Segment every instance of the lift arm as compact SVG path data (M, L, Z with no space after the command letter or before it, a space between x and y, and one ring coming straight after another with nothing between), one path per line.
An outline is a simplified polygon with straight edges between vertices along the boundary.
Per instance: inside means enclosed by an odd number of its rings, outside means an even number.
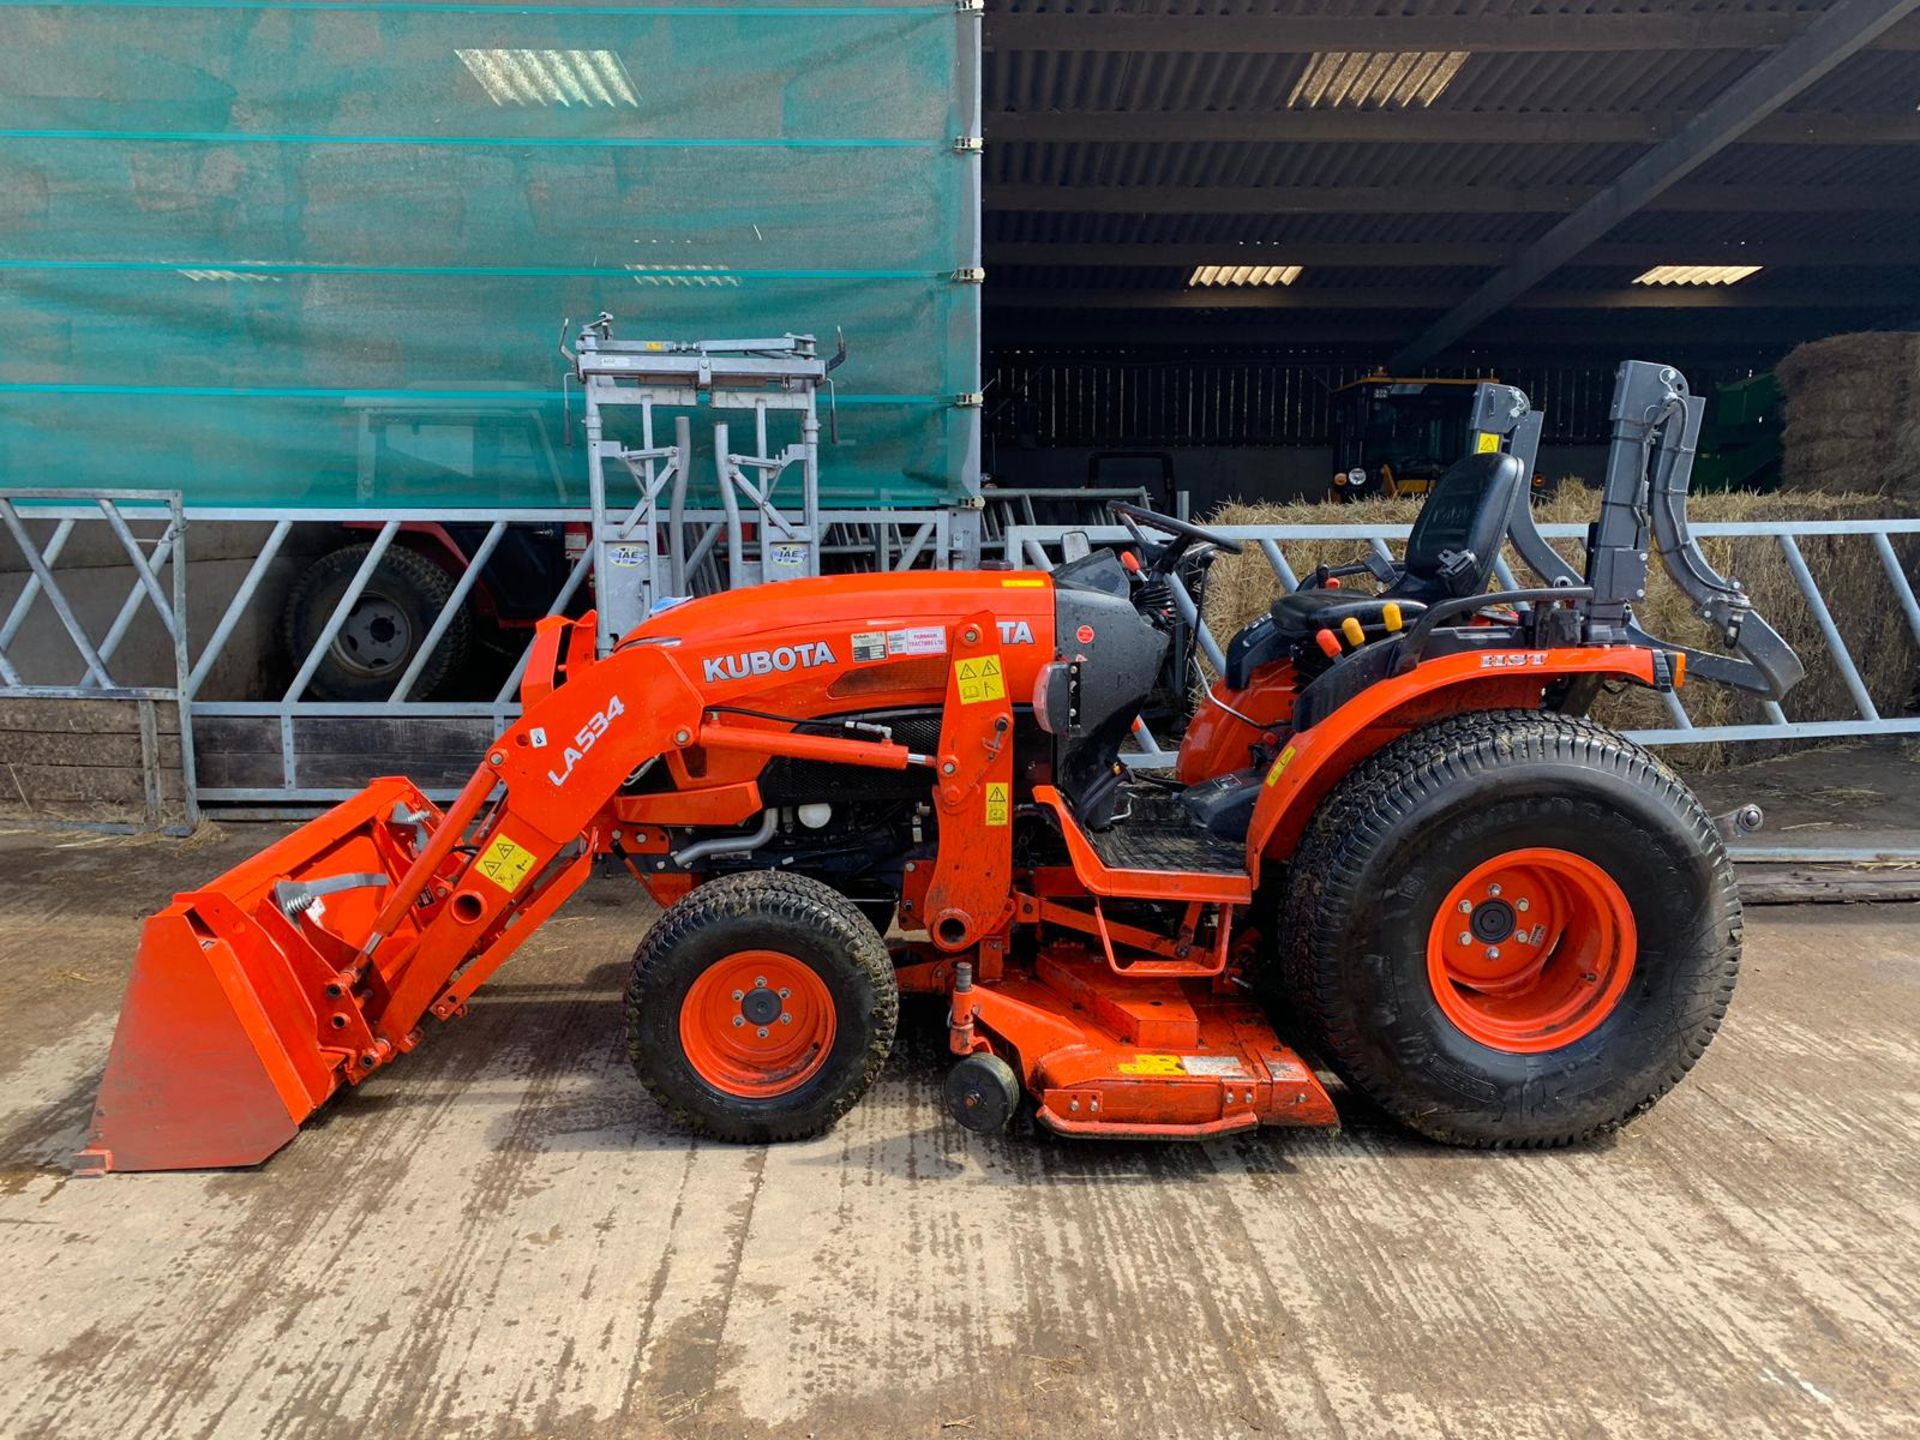
M1703 555L1686 522L1686 498L1704 403L1689 393L1685 379L1673 367L1629 360L1619 370L1610 412L1612 429L1600 519L1589 530L1586 583L1593 588L1585 637L1593 643L1625 643L1684 653L1690 675L1779 701L1805 674L1796 653L1758 613L1739 582L1720 576ZM1702 651L1651 636L1634 619L1633 603L1644 598L1650 550L1657 550L1668 576L1739 658ZM1551 586L1579 586L1583 577L1541 537L1528 507L1520 505L1510 520L1509 535L1526 564Z
M529 683L525 714L492 745L476 773L444 816L405 779L385 779L155 916L145 926L81 1165L82 1171L197 1168L258 1163L292 1138L300 1123L344 1084L357 1084L418 1043L423 1016L454 1017L475 989L583 882L613 820L613 803L630 775L661 754L703 746L893 769L934 761L888 742L729 725L708 705L671 646L638 642L591 660L592 614L579 621L545 621L539 648L550 663L566 655L566 684ZM996 634L985 615L974 626L983 637Z

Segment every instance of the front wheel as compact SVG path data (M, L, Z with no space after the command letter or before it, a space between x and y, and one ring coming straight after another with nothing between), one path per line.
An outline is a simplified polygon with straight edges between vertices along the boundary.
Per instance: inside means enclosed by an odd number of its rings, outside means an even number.
M640 1079L671 1116L692 1128L725 1140L752 1142L796 1139L824 1132L866 1092L890 1053L897 1021L898 993L889 953L877 933L849 901L819 881L790 873L750 871L702 884L666 912L639 945L625 1001L629 1054Z
M1711 820L1681 781L1650 754L1589 720L1543 712L1486 712L1457 717L1408 734L1358 766L1322 805L1290 866L1278 957L1280 995L1344 1078L1413 1129L1441 1141L1477 1146L1570 1144L1617 1126L1649 1107L1689 1071L1717 1030L1733 990L1740 955L1741 917L1732 870Z

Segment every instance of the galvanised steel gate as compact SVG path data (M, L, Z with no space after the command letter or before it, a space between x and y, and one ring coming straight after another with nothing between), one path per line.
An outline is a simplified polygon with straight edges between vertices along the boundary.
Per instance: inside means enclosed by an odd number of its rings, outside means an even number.
M1886 587L1877 602L1896 607L1914 644L1920 647L1920 603L1895 543L1920 533L1920 518L1691 523L1695 538L1767 539L1777 546L1814 623L1824 651L1840 677L1853 714L1790 717L1777 702L1762 702L1760 721L1730 724L1696 724L1677 693L1662 696L1672 723L1665 727L1629 731L1630 737L1647 745L1773 740L1803 740L1920 733L1920 715L1888 713L1876 702L1839 628L1823 586L1809 566L1801 542L1815 536L1858 536L1871 546ZM1287 547L1334 542L1366 545L1387 559L1406 539L1411 526L1354 524L1213 527L1221 534L1254 545L1270 566L1281 590L1292 591L1300 582ZM1008 556L1023 565L1051 569L1068 534L1082 534L1094 545L1126 542L1130 536L1121 527L1014 526L1007 533ZM1199 614L1189 588L1176 576L1173 581L1175 604L1193 632L1198 651L1217 672L1224 668L1224 646ZM1585 541L1587 526L1562 523L1538 527L1548 541ZM1152 766L1166 759L1163 748L1140 728L1141 753L1130 758L1135 765ZM1510 550L1494 563L1501 588L1517 588Z

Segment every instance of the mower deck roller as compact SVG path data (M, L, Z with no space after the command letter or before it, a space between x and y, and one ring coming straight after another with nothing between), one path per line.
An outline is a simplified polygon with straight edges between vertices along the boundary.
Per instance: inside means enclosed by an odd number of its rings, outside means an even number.
M528 666L523 710L444 814L405 779L385 779L147 921L80 1169L92 1172L252 1165L270 1156L341 1086L361 1083L418 1045L428 1016L447 1022L600 862L639 881L666 910L641 938L627 995L627 1042L640 1080L672 1118L722 1139L764 1142L820 1134L859 1099L888 1058L903 992L946 1001L953 1117L991 1131L1027 1103L1039 1123L1071 1137L1201 1139L1264 1125L1329 1125L1338 1117L1308 1055L1419 1131L1457 1144L1562 1144L1626 1121L1679 1079L1718 1026L1739 958L1738 900L1712 822L1668 770L1581 713L1603 680L1671 690L1690 672L1777 698L1799 678L1797 661L1687 537L1682 500L1699 409L1671 369L1631 362L1621 372L1605 507L1581 576L1538 541L1524 502L1534 424L1518 391L1475 408L1493 426L1437 484L1400 563L1369 562L1381 593L1329 587L1325 571L1237 635L1186 733L1173 776L1133 776L1119 753L1162 670L1176 616L1169 577L1236 543L1175 518L1119 506L1137 541L1039 573L937 572L790 580L663 608L599 658L594 615L542 624ZM1653 550L1739 658L1655 641L1633 619ZM1542 578L1538 588L1488 593L1495 557L1509 537Z

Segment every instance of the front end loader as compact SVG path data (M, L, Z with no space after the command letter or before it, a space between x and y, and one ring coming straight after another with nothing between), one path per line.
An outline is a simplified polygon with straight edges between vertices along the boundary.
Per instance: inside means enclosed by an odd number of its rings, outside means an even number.
M594 617L545 623L528 670L523 711L445 812L403 779L385 779L147 921L82 1162L91 1172L249 1165L271 1156L330 1095L395 1065L468 1000L600 862L632 875L665 909L639 944L627 997L627 1039L640 1080L679 1122L727 1140L767 1141L819 1134L860 1098L890 1053L902 992L943 997L953 1061L946 1097L961 1124L990 1132L1024 1108L1064 1136L1195 1139L1269 1126L1336 1124L1322 1066L1425 1135L1471 1146L1565 1144L1627 1121L1680 1079L1718 1028L1738 967L1741 916L1715 823L1669 769L1583 713L1601 683L1669 689L1703 677L1777 700L1800 678L1796 659L1687 535L1683 501L1700 408L1673 369L1630 361L1615 393L1613 461L1582 573L1540 541L1525 504L1529 464L1500 451L1468 455L1436 482L1402 559L1320 574L1234 638L1169 775L1132 771L1122 752L1176 624L1171 574L1237 542L1181 520L1117 505L1136 539L1042 572L936 572L797 580L720 594L661 610L597 658ZM1648 636L1632 614L1654 551L1733 653L1692 650ZM1541 583L1490 592L1495 557L1510 538Z

